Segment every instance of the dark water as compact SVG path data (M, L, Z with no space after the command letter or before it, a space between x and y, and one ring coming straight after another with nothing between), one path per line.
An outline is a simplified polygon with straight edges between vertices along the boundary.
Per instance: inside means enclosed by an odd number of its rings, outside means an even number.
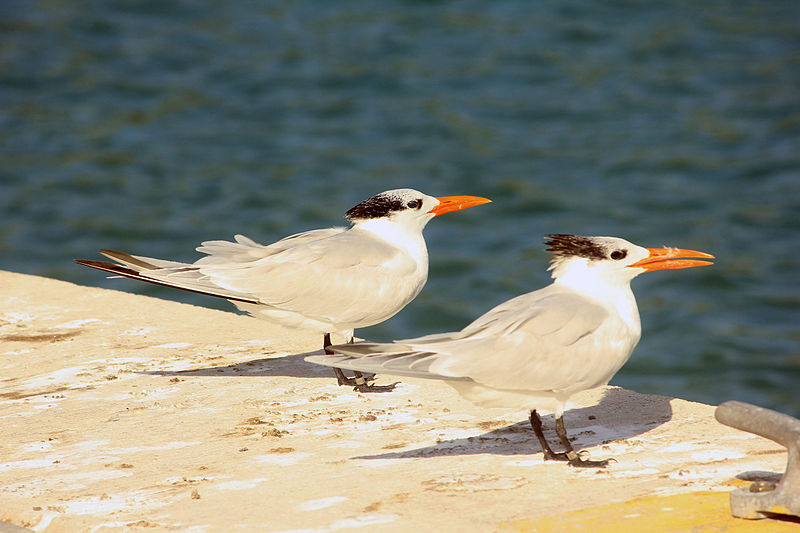
M719 258L715 267L649 274L634 281L645 331L634 356L611 383L711 403L738 398L800 416L800 4L794 0L763 2L744 1L410 2L185 2L164 0L85 2L4 0L0 6L0 268L208 305L226 303L120 280L74 265L71 258L94 258L100 246L190 261L200 240L245 234L265 243L300 230L343 223L342 214L355 203L383 189L410 186L435 195L472 194L491 197L495 203L432 221L426 232L431 258L430 281L420 297L391 321L359 332L364 337L387 339L459 328L498 302L548 283L542 237L547 232L618 235L645 246L673 245L709 251Z

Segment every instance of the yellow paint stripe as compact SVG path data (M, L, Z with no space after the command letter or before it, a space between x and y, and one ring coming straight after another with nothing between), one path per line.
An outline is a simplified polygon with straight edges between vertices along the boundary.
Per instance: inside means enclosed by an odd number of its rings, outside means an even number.
M646 532L651 533L786 533L800 531L800 520L749 520L736 518L730 515L729 492L710 492L706 491L666 496L653 496L566 513L522 520L500 524L497 529L498 533L588 532L593 533Z

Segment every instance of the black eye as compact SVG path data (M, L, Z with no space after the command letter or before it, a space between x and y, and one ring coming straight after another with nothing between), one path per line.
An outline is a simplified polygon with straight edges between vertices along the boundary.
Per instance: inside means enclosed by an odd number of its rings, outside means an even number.
M422 205L422 200L412 200L407 203L407 207L410 208L420 208Z
M626 257L627 255L627 250L615 250L610 254L610 258L614 260L620 260Z

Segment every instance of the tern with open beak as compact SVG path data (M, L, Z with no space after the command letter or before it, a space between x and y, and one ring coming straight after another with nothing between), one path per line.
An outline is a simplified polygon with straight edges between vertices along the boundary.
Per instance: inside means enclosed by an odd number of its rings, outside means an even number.
M80 264L121 276L227 299L251 315L291 327L317 331L324 335L323 346L328 349L331 333L337 333L352 341L354 329L380 323L395 315L418 295L426 282L428 273L428 251L421 231L435 216L491 202L485 198L470 196L432 197L412 189L396 189L380 193L360 203L348 211L345 216L353 224L349 227L334 227L295 234L269 245L263 245L241 235L235 235L235 241L205 241L197 250L208 255L191 264L139 256L111 250L101 250L102 254L117 262L75 260ZM361 391L373 390L358 372L352 381L337 368L336 374L340 384L354 385Z
M709 265L712 255L702 252L673 248L644 248L619 238L552 234L546 244L553 255L551 266L553 283L542 289L516 297L493 308L460 331L432 335L387 343L360 343L332 346L333 355L307 356L306 361L353 370L444 380L467 399L480 406L530 409L530 422L547 460L563 460L576 467L604 467L608 461L585 460L575 452L567 436L563 416L566 403L573 394L607 384L628 359L640 338L641 330L638 308L630 286L631 279L645 272ZM543 433L537 409L550 409L556 416L556 431L564 451L557 453L551 449Z

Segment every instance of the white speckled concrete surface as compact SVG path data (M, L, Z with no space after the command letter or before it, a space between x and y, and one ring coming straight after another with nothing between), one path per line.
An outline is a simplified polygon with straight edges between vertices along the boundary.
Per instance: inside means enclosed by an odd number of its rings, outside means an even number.
M604 470L577 470L560 463L544 463L523 411L481 410L441 383L405 378L393 393L364 395L336 385L329 369L303 362L303 355L319 347L320 338L235 314L8 272L0 272L0 520L39 531L179 530L184 531L330 531L362 529L372 531L490 531L505 522L628 500L646 495L732 489L724 483L744 471L783 472L787 455L778 444L717 424L711 406L613 388L588 392L565 419L576 446L595 458L615 457L617 461ZM390 376L379 376L378 383L393 382Z

